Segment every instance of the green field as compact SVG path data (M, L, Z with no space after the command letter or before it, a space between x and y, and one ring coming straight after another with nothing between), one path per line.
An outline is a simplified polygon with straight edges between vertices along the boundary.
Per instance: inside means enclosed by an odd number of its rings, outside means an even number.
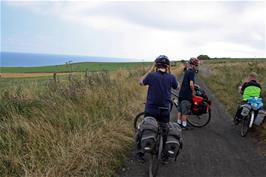
M125 63L97 62L86 62L82 63L77 63L61 65L50 66L34 67L0 67L0 71L3 73L38 73L57 72L72 72L91 71L103 71L101 70L113 71L122 68L133 68L138 66L140 67L144 67L149 65L152 63L146 62L131 62Z

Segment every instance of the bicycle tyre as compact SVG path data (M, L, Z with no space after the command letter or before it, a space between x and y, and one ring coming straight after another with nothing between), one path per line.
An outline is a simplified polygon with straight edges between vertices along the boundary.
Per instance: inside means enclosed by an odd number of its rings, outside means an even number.
M145 112L142 112L138 114L134 119L134 124L133 125L135 130L137 130L140 123L144 120L144 116Z
M211 119L211 110L210 108L208 112L209 113L203 114L207 116L207 118L203 119L199 116L203 116L204 115L197 116L199 115L190 115L187 120L188 122L191 126L199 128L202 127L206 126L210 121ZM201 119L202 121L199 120Z
M157 153L152 153L150 154L149 165L149 177L155 177L157 176L160 164L161 158L163 147L163 139L161 135L160 134L159 140L158 151L159 152L155 151Z
M241 122L241 127L240 132L242 137L245 137L247 135L249 127L250 115L248 115L248 116L244 118Z

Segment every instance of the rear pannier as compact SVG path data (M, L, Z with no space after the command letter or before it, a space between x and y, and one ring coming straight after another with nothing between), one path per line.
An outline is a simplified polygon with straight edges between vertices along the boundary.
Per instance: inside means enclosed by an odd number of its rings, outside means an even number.
M254 121L254 124L258 126L261 125L264 121L266 117L266 111L264 110L259 110L257 115Z
M149 151L153 149L155 145L156 139L158 128L158 124L155 118L151 117L145 117L144 120L140 126L140 129L139 129L141 136L140 143L141 141L141 148L145 151Z
M193 100L191 109L193 114L198 115L204 114L208 112L209 111L209 107L210 101L208 101L204 100L204 98L200 96L193 96L192 100Z
M181 131L182 131L180 126L177 123L171 122L169 124L169 129L166 142L165 145L165 151L168 155L171 158L177 159L176 158L180 150L181 147L182 149L182 138Z

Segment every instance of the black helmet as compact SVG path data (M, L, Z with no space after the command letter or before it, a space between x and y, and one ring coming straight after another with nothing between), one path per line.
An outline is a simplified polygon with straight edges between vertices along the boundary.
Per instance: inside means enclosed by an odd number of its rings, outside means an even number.
M170 65L170 62L167 56L163 55L161 55L157 57L155 61L156 65L156 67L167 67L165 66Z

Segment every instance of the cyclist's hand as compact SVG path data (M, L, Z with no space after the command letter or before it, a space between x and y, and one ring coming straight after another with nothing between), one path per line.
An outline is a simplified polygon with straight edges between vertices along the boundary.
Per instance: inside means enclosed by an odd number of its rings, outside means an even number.
M167 67L167 73L171 74L169 73L171 73L171 69L169 65Z
M155 70L156 66L155 62L154 62L149 71L149 72L153 72Z

